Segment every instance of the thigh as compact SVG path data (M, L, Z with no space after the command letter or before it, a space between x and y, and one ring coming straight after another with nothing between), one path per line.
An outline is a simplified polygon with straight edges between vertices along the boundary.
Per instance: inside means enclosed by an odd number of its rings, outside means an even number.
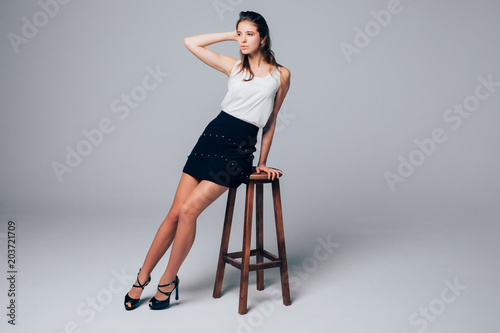
M206 180L202 180L191 192L186 198L181 207L181 213L185 213L197 217L205 209L225 192L228 188Z
M178 185L170 211L175 212L177 216L181 206L186 199L194 189L200 182L200 181L186 173L182 173L181 178Z

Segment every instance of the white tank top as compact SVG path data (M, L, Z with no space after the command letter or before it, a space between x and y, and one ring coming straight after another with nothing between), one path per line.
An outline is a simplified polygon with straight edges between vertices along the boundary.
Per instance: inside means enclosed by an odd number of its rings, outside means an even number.
M273 109L275 96L280 84L280 71L275 67L272 72L265 77L256 77L255 75L251 81L243 81L243 78L249 78L249 73L245 71L236 74L240 69L239 65L242 61L238 59L232 70L228 82L228 90L221 104L221 109L226 112L240 119L255 125L261 129L265 126Z

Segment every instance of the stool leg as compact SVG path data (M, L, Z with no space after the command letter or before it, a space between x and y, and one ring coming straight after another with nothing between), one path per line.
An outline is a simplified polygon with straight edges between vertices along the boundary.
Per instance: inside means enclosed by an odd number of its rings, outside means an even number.
M247 312L248 281L249 274L250 254L252 223L253 200L254 196L254 182L250 181L247 184L246 193L244 222L243 243L241 269L240 290L239 309L238 314L246 314Z
M263 185L261 182L256 185L256 251L256 262L261 264L264 260L262 255L263 247ZM259 269L256 270L257 282L257 290L264 290L264 270Z
M221 294L225 265L224 256L227 254L231 227L235 201L236 193L236 189L231 187L228 191L228 196L225 215L221 244L216 275L213 294L213 298L220 298Z
M272 184L273 199L274 205L275 219L277 236L279 256L281 263L280 269L282 290L283 300L283 305L291 305L290 296L288 276L287 261L286 255L285 242L283 222L281 200L280 193L279 180L275 179Z

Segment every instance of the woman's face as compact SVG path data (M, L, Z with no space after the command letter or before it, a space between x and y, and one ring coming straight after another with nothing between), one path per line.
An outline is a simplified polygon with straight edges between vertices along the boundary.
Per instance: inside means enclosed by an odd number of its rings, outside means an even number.
M238 25L237 31L238 35L238 41L240 49L243 54L250 54L254 53L260 49L261 41L260 35L258 31L256 26L251 22L247 21L241 21Z

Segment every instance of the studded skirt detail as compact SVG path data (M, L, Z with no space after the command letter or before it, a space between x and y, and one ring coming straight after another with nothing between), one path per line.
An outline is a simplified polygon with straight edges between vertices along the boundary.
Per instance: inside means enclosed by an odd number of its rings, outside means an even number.
M220 185L232 188L236 188L248 178L252 171L253 154L256 150L257 135L259 128L256 126L233 116L221 110L218 116L209 123L199 138L196 144L192 150L182 171L200 180L208 180Z

